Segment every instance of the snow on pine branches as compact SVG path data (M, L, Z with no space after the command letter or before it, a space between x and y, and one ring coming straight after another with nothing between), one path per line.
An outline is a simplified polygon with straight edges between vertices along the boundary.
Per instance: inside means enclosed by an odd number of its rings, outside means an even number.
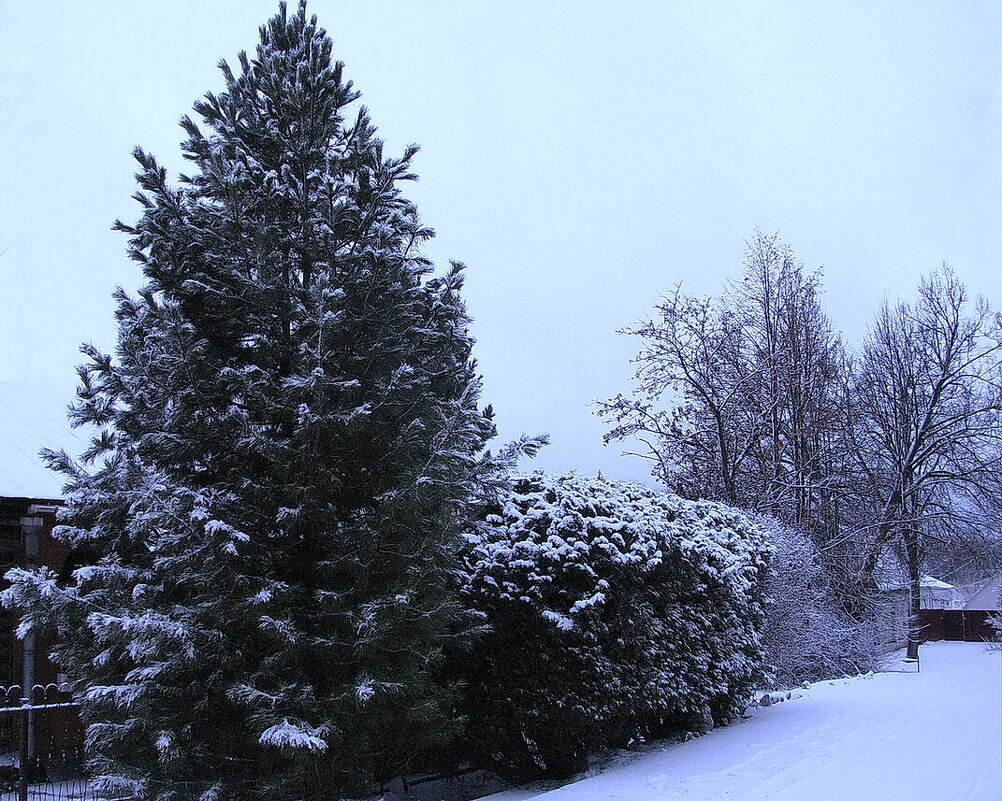
M389 157L341 64L332 59L332 40L301 5L296 13L280 12L262 27L255 55L239 54L237 68L221 63L224 91L206 94L182 122L190 172L173 183L153 156L137 148L140 218L133 224L117 223L147 281L135 296L117 291L118 346L113 357L87 345L72 421L98 431L80 463L54 452L49 461L67 477L68 509L61 536L73 546L79 568L72 581L54 591L51 575L16 572L5 601L26 611L25 622L58 631L57 657L72 677L84 707L93 771L140 798L270 798L287 791L311 798L367 791L380 781L412 769L421 752L456 730L450 693L433 680L444 642L454 636L461 608L450 585L470 496L487 467L483 450L495 427L481 409L460 264L434 275L420 248L432 235L403 193L417 148Z
M726 722L741 711L762 668L759 634L764 618L762 588L770 552L765 533L741 513L717 503L688 501L634 484L571 475L553 476L537 473L518 479L488 507L467 543L462 595L490 628L464 665L472 737L481 756L507 775L522 778L543 773L568 774L582 768L591 750L638 737L698 730Z

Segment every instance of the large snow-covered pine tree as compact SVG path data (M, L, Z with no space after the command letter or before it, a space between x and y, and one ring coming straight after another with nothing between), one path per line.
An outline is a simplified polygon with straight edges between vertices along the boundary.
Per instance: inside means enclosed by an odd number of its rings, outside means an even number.
M60 453L49 459L68 476L68 512L61 533L73 546L78 568L66 584L47 573L14 572L6 601L23 609L24 625L58 629L57 659L68 669L83 701L92 766L106 784L139 798L327 797L412 768L417 754L449 731L448 699L433 680L443 638L455 627L458 606L448 587L452 553L492 422L478 407L480 385L472 360L460 264L435 278L420 246L432 235L398 187L411 176L412 146L399 158L387 157L364 108L351 109L358 95L332 58L332 41L302 5L291 16L284 8L262 28L255 58L240 53L238 71L221 62L226 89L195 104L200 123L184 117L183 153L194 169L172 183L154 157L138 149L141 219L134 225L119 224L147 281L135 296L118 292L119 343L114 357L89 347L72 420L98 427L92 446L79 463Z

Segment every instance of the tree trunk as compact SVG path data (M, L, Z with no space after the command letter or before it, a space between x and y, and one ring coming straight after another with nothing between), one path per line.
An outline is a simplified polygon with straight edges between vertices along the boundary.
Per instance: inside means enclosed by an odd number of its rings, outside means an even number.
M909 583L909 609L907 651L906 658L911 659L918 659L920 636L921 579L920 568L918 533L916 529L909 528L904 533L904 541L907 560Z

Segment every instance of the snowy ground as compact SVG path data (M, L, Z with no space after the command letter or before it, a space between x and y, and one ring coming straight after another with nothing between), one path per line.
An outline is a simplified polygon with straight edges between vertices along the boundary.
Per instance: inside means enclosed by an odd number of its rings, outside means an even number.
M796 692L791 700L751 712L751 718L691 741L623 757L597 775L545 792L539 788L510 790L487 797L481 801L524 801L529 798L550 801L767 801L1002 801L1002 653L987 651L984 644L944 642L922 646L920 673L893 672L818 684Z

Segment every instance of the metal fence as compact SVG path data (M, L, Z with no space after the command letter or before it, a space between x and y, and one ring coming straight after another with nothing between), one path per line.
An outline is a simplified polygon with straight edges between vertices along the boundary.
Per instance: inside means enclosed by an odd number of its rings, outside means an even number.
M60 685L34 685L27 693L19 684L0 688L0 801L96 801L100 797L90 788L83 770L83 727L79 717L79 706Z

